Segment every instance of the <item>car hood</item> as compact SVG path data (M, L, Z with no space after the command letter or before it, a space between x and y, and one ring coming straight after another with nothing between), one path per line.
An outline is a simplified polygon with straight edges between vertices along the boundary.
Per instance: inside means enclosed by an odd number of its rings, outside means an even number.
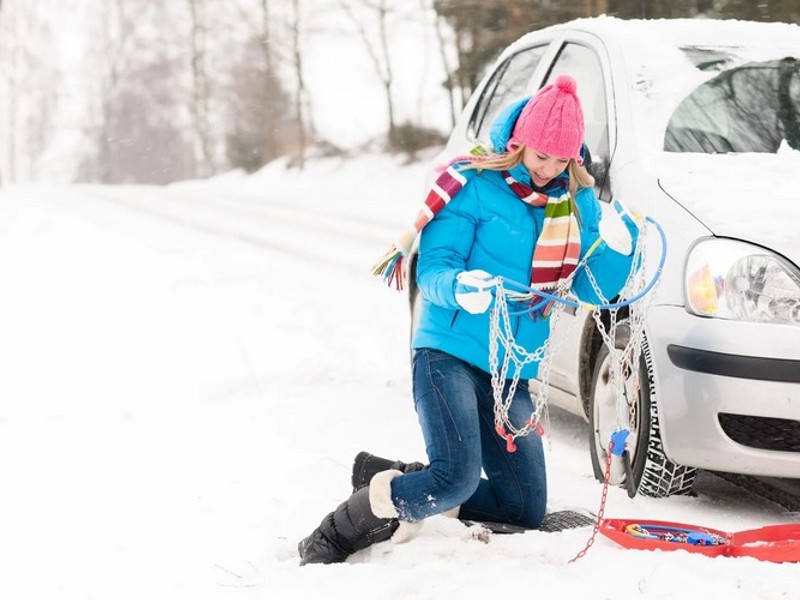
M715 236L735 238L752 242L774 250L800 265L800 151L788 149L777 154L759 154L755 153L706 155L698 154L664 153L659 161L658 177L661 188L706 226Z

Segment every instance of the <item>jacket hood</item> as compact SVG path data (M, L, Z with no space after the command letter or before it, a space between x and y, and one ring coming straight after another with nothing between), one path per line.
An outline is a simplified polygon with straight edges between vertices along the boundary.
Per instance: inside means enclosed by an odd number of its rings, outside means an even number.
M513 132L514 127L523 109L532 96L528 96L506 107L499 113L493 122L490 129L490 140L493 152L502 153L507 151L507 146Z

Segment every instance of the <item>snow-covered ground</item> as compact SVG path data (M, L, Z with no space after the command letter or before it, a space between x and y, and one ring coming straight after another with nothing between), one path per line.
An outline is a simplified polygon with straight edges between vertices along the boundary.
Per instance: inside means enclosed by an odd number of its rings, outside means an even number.
M583 559L568 563L590 539L591 527L557 533L531 532L482 540L460 522L442 517L430 519L417 537L405 544L384 543L357 554L344 565L298 567L296 543L349 494L350 460L361 449L406 460L425 459L411 400L406 299L369 275L371 264L415 214L421 198L424 166L377 158L313 162L305 173L287 172L277 163L250 177L235 175L165 187L8 187L0 195L0 599L208 599L225 598L387 600L538 596L609 599L658 598L797 598L800 564L775 564L748 558L708 558L692 553L627 551L600 535ZM800 518L707 474L698 483L697 496L654 500L609 490L605 516L682 521L731 532ZM554 411L547 444L551 510L576 507L597 512L602 489L592 476L583 421Z

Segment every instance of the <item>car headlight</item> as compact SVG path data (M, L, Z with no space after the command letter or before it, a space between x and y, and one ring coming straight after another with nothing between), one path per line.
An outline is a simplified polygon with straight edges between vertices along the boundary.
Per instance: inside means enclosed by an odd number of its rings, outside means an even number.
M800 325L800 273L796 267L780 256L761 247L738 241L711 238L698 242L690 252L685 269L685 289L687 310L696 315L727 319L771 323Z

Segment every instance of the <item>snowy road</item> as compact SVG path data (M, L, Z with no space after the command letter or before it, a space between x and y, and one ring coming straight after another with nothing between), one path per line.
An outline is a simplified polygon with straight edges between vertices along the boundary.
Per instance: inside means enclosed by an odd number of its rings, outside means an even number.
M350 458L361 448L409 460L424 456L410 398L405 297L384 288L368 275L371 264L415 212L421 168L391 170L402 175L381 194L353 193L356 173L333 166L316 181L290 176L154 188L53 187L9 188L0 192L0 505L0 598L192 598L485 598L500 581L521 582L520 564L537 565L540 585L559 594L614 598L642 597L641 589L669 591L669 582L688 567L709 569L692 584L731 598L774 597L798 571L793 566L705 559L687 555L657 558L653 553L625 553L629 572L614 583L603 577L622 556L612 543L599 541L580 565L565 564L586 543L589 531L497 537L488 545L473 540L459 523L433 518L419 539L403 546L373 548L342 567L298 569L295 546L348 491ZM703 476L694 498L628 499L623 490L610 490L606 515L685 521L731 531L798 518L713 476ZM593 481L581 420L555 413L547 446L552 508L599 508L601 487Z
M97 187L85 187L86 195L139 214L211 235L219 240L233 241L253 246L261 250L313 261L321 261L339 265L346 269L353 267L347 259L360 248L366 245L381 246L396 233L397 224L357 215L349 215L326 208L315 207L312 212L294 203L277 200L266 202L259 196L221 192L207 196L157 187L141 189L125 187L116 189Z

